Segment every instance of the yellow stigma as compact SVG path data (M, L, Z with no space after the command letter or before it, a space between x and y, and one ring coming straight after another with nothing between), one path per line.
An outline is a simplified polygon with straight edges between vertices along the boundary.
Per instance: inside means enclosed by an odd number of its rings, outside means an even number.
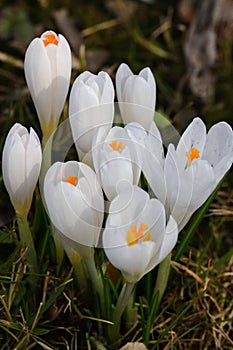
M42 39L43 42L45 46L50 45L48 44L53 44L58 45L58 41L56 36L52 33L47 33L45 37L43 38Z
M73 185L74 186L76 186L78 178L74 176L68 176L66 180L64 181L67 182Z
M148 226L146 224L142 223L141 222L140 227L138 232L137 229L136 225L131 226L130 230L128 230L127 235L127 242L128 246L131 246L138 243L139 240L143 238L142 242L149 241L150 239L150 232L148 232L145 236L144 232L148 229Z
M119 141L119 143L117 140L113 140L115 141L112 141L112 143L108 145L115 151L119 151L120 150L124 147L124 143L123 141Z
M190 150L190 152L186 152L185 155L187 156L188 160L188 166L191 166L193 160L198 158L200 157L200 153L198 149L192 147Z

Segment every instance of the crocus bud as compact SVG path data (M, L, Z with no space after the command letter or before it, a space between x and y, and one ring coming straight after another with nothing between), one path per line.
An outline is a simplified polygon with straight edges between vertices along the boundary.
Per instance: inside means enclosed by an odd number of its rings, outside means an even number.
M116 87L118 100L122 117L124 123L127 124L131 122L136 122L140 124L147 130L148 130L152 121L154 117L155 106L156 96L156 87L154 77L151 71L148 67L141 70L138 75L134 75L126 63L122 63L119 67L116 73Z
M71 51L67 41L61 34L57 35L54 31L47 31L42 34L40 38L34 38L27 49L25 56L24 68L26 81L32 97L40 122L44 138L46 141L56 128L66 99L70 82L71 68Z
M79 75L72 86L69 104L69 116L73 137L79 156L80 160L82 160L83 156L91 150L94 133L97 127L102 126L108 131L112 126L114 115L114 89L113 84L109 76L106 72L100 72L97 76L87 71Z
M18 123L16 123L10 130L6 139L3 151L2 164L3 178L5 186L9 194L12 203L17 214L28 214L31 205L33 193L39 176L41 164L42 156L40 141L35 131L30 127L30 134L25 127Z

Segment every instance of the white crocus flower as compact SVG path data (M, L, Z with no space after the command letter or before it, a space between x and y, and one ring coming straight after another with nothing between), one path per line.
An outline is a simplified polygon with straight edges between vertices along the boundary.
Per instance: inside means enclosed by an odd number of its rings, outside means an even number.
M17 214L27 215L31 206L33 193L37 183L41 167L42 155L40 141L35 131L30 127L30 134L25 127L18 123L16 123L10 130L6 139L3 151L2 162L3 180L13 205Z
M171 144L169 145L166 157L162 163L164 163L164 178L156 175L156 167L153 166L153 154L146 152L146 170L145 175L155 195L165 203L168 212L172 214L178 224L180 230L184 227L192 215L206 200L213 191L219 182L232 165L233 155L233 135L231 127L225 122L218 123L211 127L207 135L206 128L203 122L200 118L195 118L185 131L182 136L176 148ZM159 187L165 189L166 192L157 191ZM157 159L161 159L161 151Z
M62 235L62 240L66 240L65 247L75 245L75 249L82 255L87 255L91 253L93 247L97 246L102 225L104 210L104 203L102 191L93 170L85 164L74 161L70 161L66 163L57 162L50 167L46 174L44 182L44 196L45 202L51 221L56 228Z
M121 271L125 279L129 283L134 283L141 279L146 273L150 271L164 259L171 251L176 244L178 233L177 225L174 219L170 216L168 223L166 225L166 220L165 209L161 202L156 199L150 199L148 194L143 190L136 186L132 186L126 190L119 193L110 204L109 213L103 233L103 247L110 262Z
M58 124L59 120L67 95L70 83L71 67L71 51L67 40L61 34L57 35L54 31L47 31L42 34L40 38L34 38L27 49L25 56L24 66L26 81L29 89L39 118L45 142L55 130Z
M155 106L156 98L156 86L155 82L154 77L151 71L148 67L141 70L138 75L134 75L126 63L122 63L119 67L116 73L116 87L118 100L121 113L124 123L127 124L131 122L136 122L140 124L147 130L148 130L152 121L154 117Z
M200 118L195 118L185 131L182 136L175 151L173 144L169 146L167 155L165 161L164 171L167 188L167 201L170 211L176 220L181 230L184 227L193 213L202 205L213 191L219 182L232 165L233 155L233 136L231 127L226 122L221 122L212 126L207 135L206 128L203 122Z
M111 128L114 116L114 89L110 76L105 72L100 72L97 76L87 71L79 75L72 86L69 103L69 118L71 126L73 138L81 161L88 153L91 150L94 133L97 127L102 126L107 130Z
M93 140L92 153L94 167L101 185L107 197L110 201L123 189L130 185L137 185L140 177L141 171L142 158L138 149L139 144L136 138L143 138L145 132L141 126L135 123L131 123L124 128L116 126L110 129L111 130L107 133L104 127L97 129L95 136Z

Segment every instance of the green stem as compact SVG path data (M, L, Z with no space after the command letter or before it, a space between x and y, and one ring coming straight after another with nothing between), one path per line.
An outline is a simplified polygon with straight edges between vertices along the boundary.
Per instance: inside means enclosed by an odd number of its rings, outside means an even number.
M126 329L126 331L130 330L136 323L138 318L138 310L135 304L134 303L135 298L134 293L131 293L130 297L125 309L124 314L124 325Z
M120 294L115 308L113 313L113 317L112 320L114 324L109 326L109 334L108 334L110 342L112 343L119 337L120 329L120 325L121 317L129 301L133 288L135 284L131 283L125 282L123 286Z
M153 294L153 299L155 296L157 292L158 294L158 304L159 304L162 298L164 293L167 286L170 271L171 257L171 252L160 264L158 270L158 272L155 286Z
M92 252L90 255L84 258L85 263L89 274L89 276L91 280L94 291L95 294L99 293L100 289L100 278L97 271L94 259L94 255Z
M59 233L58 233L56 228L51 222L51 226L52 234L55 246L56 254L57 269L56 269L58 274L59 273L63 259L64 259L64 250L63 246Z
M37 257L31 232L27 218L27 214L24 214L16 213L17 220L21 244L27 247L26 256L30 268L33 272L37 272L38 267L37 264Z
M42 143L43 145L43 153L41 169L40 178L40 182L42 186L42 190L45 176L47 171L50 167L52 163L52 151L53 139L53 135L51 135L48 139L43 137Z
M91 280L92 285L94 292L94 293L97 297L100 306L101 314L102 317L105 317L106 313L105 307L104 290L102 278L100 273L98 273L96 267L94 257L94 248L90 255L84 257L84 261L86 265L90 280Z
M43 138L42 142L43 146L43 153L41 169L40 178L40 187L42 195L43 197L44 187L44 181L46 174L48 170L52 164L52 156L53 136L53 132L52 134L47 136L43 135ZM57 266L57 271L59 271L62 261L64 257L64 251L59 234L57 233L55 228L53 226L52 228L52 233L54 241L56 252Z
M88 289L88 281L86 267L84 264L84 262L82 256L78 253L73 250L66 249L66 247L65 246L65 250L70 262L74 269L74 274L78 284L79 289L81 293L81 294L85 295L88 293L86 293Z

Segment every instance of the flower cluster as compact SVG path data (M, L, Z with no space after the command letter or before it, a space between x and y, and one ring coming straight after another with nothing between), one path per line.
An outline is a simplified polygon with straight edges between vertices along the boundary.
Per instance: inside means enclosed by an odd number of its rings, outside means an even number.
M159 130L154 121L156 94L155 80L149 67L142 69L138 75L134 74L124 62L119 67L116 73L116 93L121 120L120 126L116 109L114 85L109 75L104 71L96 75L86 71L80 74L73 83L69 99L69 120L79 160L46 164L45 175L42 182L42 191L46 208L52 223L59 233L63 245L68 255L76 253L88 259L93 253L95 247L103 247L110 262L121 271L126 281L131 284L135 283L162 261L172 250L177 242L178 232L185 226L192 215L206 200L232 165L233 157L233 135L231 127L225 121L214 125L207 134L203 121L199 118L195 118L182 135L177 145L169 144L166 150ZM70 82L71 64L71 55L69 46L64 36L48 31L32 41L27 50L25 58L25 76L39 119L43 135L44 146L56 129L67 95ZM30 208L33 194L39 175L42 159L40 141L32 128L29 134L24 127L17 123L11 129L5 143L3 154L3 178L16 212L26 215ZM149 186L148 192L142 184L142 172Z

